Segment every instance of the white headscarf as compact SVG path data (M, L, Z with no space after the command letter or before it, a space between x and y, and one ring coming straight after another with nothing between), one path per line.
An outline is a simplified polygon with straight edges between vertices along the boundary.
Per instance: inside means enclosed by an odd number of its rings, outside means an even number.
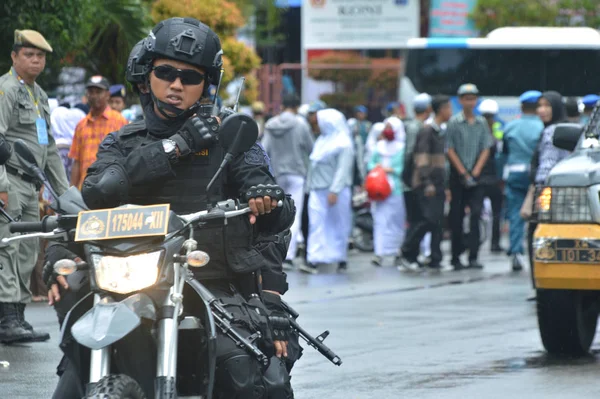
M386 139L382 139L378 141L376 146L377 152L381 155L385 157L390 157L394 155L404 148L406 136L403 124L399 118L395 117L390 117L384 120L384 127L390 125L394 133L394 140L390 141Z
M385 124L381 122L378 122L373 124L370 130L366 141L365 148L365 155L367 162L370 158L370 155L375 147L380 136L384 129Z
M348 148L353 149L353 144L350 131L347 125L346 119L342 113L334 109L325 109L317 112L317 120L320 130L320 135L316 141L312 152L309 159L314 162L318 162L323 160L338 153L342 150Z

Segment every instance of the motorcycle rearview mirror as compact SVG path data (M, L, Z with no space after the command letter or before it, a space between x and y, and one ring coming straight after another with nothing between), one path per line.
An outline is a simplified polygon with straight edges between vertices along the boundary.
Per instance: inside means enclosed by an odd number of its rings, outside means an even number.
M57 261L54 265L54 270L57 274L65 276L74 273L77 269L77 265L75 261L70 259L64 259Z
M209 192L217 178L228 163L232 160L234 156L247 151L255 144L258 138L258 125L250 116L239 113L228 116L222 123L219 130L219 145L227 152L219 168L211 180L207 187L207 192Z
M248 115L237 113L226 118L221 125L219 133L219 142L225 151L234 155L247 151L255 144L258 137L259 132L257 123Z
M33 154L29 149L26 143L21 139L16 139L13 145L13 150L17 157L21 166L23 167L25 173L36 178L42 182L48 190L55 199L59 197L48 182L44 174L40 168Z
M560 123L562 124L557 124L553 134L553 145L561 149L569 151L573 151L575 148L582 134L583 126L579 124L573 123Z

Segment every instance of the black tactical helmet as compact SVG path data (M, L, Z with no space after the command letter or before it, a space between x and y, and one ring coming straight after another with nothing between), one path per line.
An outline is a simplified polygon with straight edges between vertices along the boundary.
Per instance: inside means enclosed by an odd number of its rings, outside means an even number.
M145 83L145 79L146 71L143 64L139 63L140 53L143 47L144 40L141 40L134 46L129 56L127 65L126 70L126 80L133 86L134 90L138 91L137 84Z
M207 81L204 88L208 91L209 84L218 85L220 77L220 71L223 64L222 57L223 53L218 36L208 26L193 18L181 18L177 17L165 20L157 24L152 31L144 40L144 47L140 62L150 64L155 58L167 58L187 63L205 69L207 76Z
M222 57L223 53L218 36L208 26L193 18L184 18L176 17L159 22L144 40L142 49L137 61L145 67L145 79L149 79L149 74L151 70L153 59L164 58L180 61L204 69L206 74L203 97L208 97L210 85L219 85L223 62ZM179 109L169 104L158 100L150 88L150 93L152 100L161 114L169 119L178 118L186 118L193 114L200 105L199 101L193 106L186 110ZM167 114L165 109L175 115L174 117Z

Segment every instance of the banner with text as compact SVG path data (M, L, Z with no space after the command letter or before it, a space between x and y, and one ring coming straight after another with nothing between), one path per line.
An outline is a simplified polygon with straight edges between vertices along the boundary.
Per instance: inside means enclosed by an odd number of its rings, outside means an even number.
M419 0L303 0L302 11L302 46L304 50L311 49L390 49L403 47L408 39L419 36Z
M477 0L431 0L429 27L429 37L477 37L478 33L472 20L469 15L477 4Z

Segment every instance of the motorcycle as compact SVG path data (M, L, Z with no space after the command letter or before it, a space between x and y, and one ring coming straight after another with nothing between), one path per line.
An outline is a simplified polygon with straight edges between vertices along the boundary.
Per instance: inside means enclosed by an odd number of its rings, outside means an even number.
M363 191L352 196L352 201L354 224L352 231L350 246L357 249L362 252L374 252L373 225L373 220L370 208L370 203L366 191Z
M78 263L69 259L62 259L54 264L55 273L65 276L70 289L76 292L89 277L90 292L78 301L64 319L61 330L61 348L65 349L65 337L71 337L80 345L90 349L90 355L76 369L89 369L89 380L84 397L97 399L146 398L138 381L124 374L115 374L113 358L120 353L114 348L141 324L150 322L156 356L154 387L154 397L158 399L182 398L189 396L211 399L215 386L217 331L221 332L266 367L270 361L255 343L262 337L260 331L246 337L234 328L235 318L203 284L194 278L191 269L207 266L211 255L198 249L198 243L194 238L194 229L208 225L226 225L229 218L248 216L249 206L230 199L218 202L205 210L185 215L176 215L167 204L146 206L126 205L111 209L89 210L77 188L71 187L61 197L56 194L24 142L17 140L14 144L15 154L26 172L43 182L55 200L52 207L58 215L44 217L40 222L10 222L11 233L23 233L1 240L5 244L13 241L40 237L53 241L82 244L87 262ZM235 155L246 151L255 143L258 133L257 125L250 117L235 113L224 120L219 133L219 143L227 150L224 160L208 185L207 193L219 175ZM334 364L342 365L341 359L323 343L329 332L313 337L295 322L299 314L282 300L282 305L289 316L290 329ZM196 308L184 313L184 287L196 296L202 304L200 313ZM206 353L204 364L198 365L198 353ZM185 337L186 346L178 347L179 337ZM189 367L189 361L199 367Z
M60 335L70 334L77 343L91 350L89 358L89 383L86 387L86 398L118 399L122 398L145 399L139 383L125 374L114 374L112 367L113 345L124 338L145 320L151 321L156 344L156 359L155 398L160 399L174 398L183 393L211 398L214 389L215 373L217 328L264 365L270 361L255 344L261 338L260 331L248 336L241 335L232 325L234 318L202 283L192 277L191 269L206 266L210 260L209 254L198 249L198 244L193 237L194 230L206 224L226 224L228 219L245 216L250 212L248 205L232 200L220 201L209 209L186 215L177 215L171 211L168 204L147 206L126 205L111 209L91 210L87 208L79 191L73 186L59 197L55 193L24 142L18 140L14 145L14 150L25 171L44 183L55 199L53 206L58 215L44 217L41 222L12 222L9 229L13 233L29 233L2 239L3 243L40 237L65 243L77 242L83 244L86 262L77 264L71 259L60 260L53 266L56 273L65 276L72 290L81 285L81 277L75 278L77 272L85 271L89 276L90 292L71 309L63 323ZM207 191L233 156L246 151L255 143L258 133L256 123L246 115L237 114L226 118L220 129L219 141L228 154L208 186ZM198 342L204 342L208 354L205 375L199 376L190 368L178 367L178 338L183 330L191 330L196 336ZM204 304L204 317L190 316L183 313L183 286L188 286ZM182 391L180 381L194 381ZM204 388L197 392L188 392L191 385Z

